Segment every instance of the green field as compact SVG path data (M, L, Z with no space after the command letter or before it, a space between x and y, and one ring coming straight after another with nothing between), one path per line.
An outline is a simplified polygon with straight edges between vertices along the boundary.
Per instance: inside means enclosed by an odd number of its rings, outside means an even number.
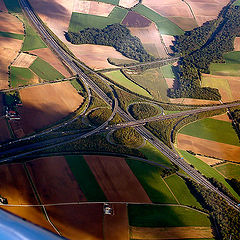
M172 167L172 165L169 159L166 157L158 150L151 144L148 142L146 142L145 146L139 149L146 157L148 160L156 162L164 165L170 167Z
M102 190L98 184L93 174L82 156L67 156L65 157L72 172L75 177L75 178L78 183L80 188L84 194L88 201L105 201L107 200Z
M239 140L235 132L232 127L231 123L223 121L207 118L190 124L186 126L180 130L180 133L196 137L214 141L233 145L240 146Z
M31 70L42 79L45 80L52 81L58 79L62 79L65 77L54 68L49 64L41 59L42 58L37 58L30 67Z
M84 90L82 86L77 79L74 79L70 81L70 82L74 88L78 91L83 91Z
M226 54L224 54L224 58L226 61L226 63L233 64L240 64L240 51L234 51L230 52Z
M110 3L108 4L118 5L119 4L119 0L96 0L99 2Z
M179 35L184 34L184 31L175 24L168 19L160 15L154 11L145 6L141 4L140 4L135 7L132 9L136 12L144 16L154 22L157 26L160 32L160 33L173 36L175 35Z
M31 84L33 82L31 81L34 77L34 74L28 68L12 67L11 66L10 75L10 83L11 87L15 88L15 87L27 85Z
M15 39L22 40L24 39L24 35L20 34L11 33L7 32L1 32L0 30L0 36L3 37L11 38Z
M180 152L184 158L198 170L204 175L208 177L212 177L216 179L220 182L226 187L228 188L232 195L240 201L240 198L230 185L226 182L224 177L218 172L215 169L210 166L186 151L180 150Z
M147 193L152 202L157 203L177 203L174 197L164 182L161 176L160 175L162 169L149 165L145 163L134 160L128 159L127 162L129 166L133 172L140 182L143 187Z
M90 28L94 27L95 28L104 28L108 25L116 23L120 23L124 18L126 15L128 11L125 9L119 7L115 7L109 15L108 17L99 16L88 14L79 13L73 12L71 18L69 26L69 31L72 32L78 32L84 29L89 27Z
M4 2L9 12L13 13L17 13L21 12L21 7L19 5L18 0L4 0Z
M166 178L165 179L166 182L171 189L173 193L179 202L183 205L194 206L200 208L202 208L200 204L196 199L191 193L187 186L182 178L174 174Z
M233 100L234 100L232 94L228 80L229 79L225 76L220 77L222 78L214 78L210 76L212 75L206 75L202 77L201 86L202 87L208 87L220 89L224 90L225 94L227 95L228 99Z
M218 171L222 173L225 177L230 179L233 178L240 180L240 165L238 164L226 163L226 164L214 167L218 170Z
M169 102L169 98L167 96L167 91L168 87L165 79L163 75L163 73L160 68L156 68L154 69L149 69L145 71L140 74L127 74L129 77L130 78L135 82L149 91L154 98L155 99L166 102Z
M224 76L240 76L240 64L224 63L211 63L210 66L210 74Z
M174 74L172 65L170 64L168 65L162 66L161 68L164 78L175 78L175 74Z
M36 49L42 48L46 48L47 47L40 37L38 33L30 26L25 18L24 19L25 31L26 33L22 49L22 51L30 51Z
M240 0L238 0L232 5L236 6L240 6Z
M148 97L152 98L152 96L143 88L139 86L133 82L129 79L124 76L120 71L121 70L115 70L117 71L113 71L106 73L104 73L104 75L111 79L115 82L124 87L135 93Z
M165 206L143 205L128 205L129 221L129 225L139 227L176 227L191 226L195 226L210 227L211 225L210 221L207 216L201 213L194 210L185 208L180 206Z

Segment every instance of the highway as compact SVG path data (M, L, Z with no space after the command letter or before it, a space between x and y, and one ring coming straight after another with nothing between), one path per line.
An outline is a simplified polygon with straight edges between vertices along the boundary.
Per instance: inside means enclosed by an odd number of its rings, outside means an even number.
M24 11L39 32L45 40L50 47L58 54L60 58L68 64L79 76L85 85L90 88L108 104L112 106L113 102L87 75L83 73L79 67L72 61L72 57L62 49L44 27L38 19L35 14L31 9L31 8L25 0L20 0L20 3ZM216 192L225 199L228 203L230 205L237 210L240 211L240 209L237 205L237 203L233 201L228 197L221 192L216 188L199 173L187 163L177 155L174 151L170 149L164 144L145 128L142 126L135 126L136 130L147 140L159 150L174 163L182 169L189 175L198 182L202 184L206 187ZM115 112L119 114L123 119L130 122L135 123L136 121L135 119L125 112L118 106L116 104ZM90 71L99 77L99 75L93 71L88 68L80 62L77 63L82 67ZM106 127L105 125L100 127L94 130L97 132ZM71 139L67 141L59 144L63 144L73 141L77 139ZM238 105L240 104L234 103Z

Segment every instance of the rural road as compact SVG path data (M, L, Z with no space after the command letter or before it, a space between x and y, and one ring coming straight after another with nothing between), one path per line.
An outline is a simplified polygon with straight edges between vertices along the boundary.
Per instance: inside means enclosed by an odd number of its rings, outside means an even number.
M142 124L147 123L146 119L136 123L136 120L124 111L117 105L116 111L124 120L130 122L132 122L126 126L135 126L135 129L147 140L153 145L174 163L194 179L209 189L217 193L225 199L232 207L238 211L240 211L240 208L235 201L232 200L217 189L198 172L187 163L174 152L164 144L143 126L136 126ZM20 0L20 3L24 11L31 21L36 28L50 47L54 49L54 50L80 77L84 84L88 86L109 105L112 106L113 102L98 86L96 83L85 74L82 71L73 61L72 57L62 49L38 19L30 6L25 0ZM92 73L99 76L99 75L84 65L79 61L78 64L82 67L80 68L86 69ZM228 106L226 105L223 107L236 106L240 105L239 103L235 103ZM104 126L101 126L97 128L96 127L95 132L99 131ZM210 111L212 107L207 107L206 110ZM72 140L68 140L62 144L64 144L68 142L72 142ZM155 119L151 121L157 121ZM115 125L119 128L120 126ZM218 109L220 109L220 105Z

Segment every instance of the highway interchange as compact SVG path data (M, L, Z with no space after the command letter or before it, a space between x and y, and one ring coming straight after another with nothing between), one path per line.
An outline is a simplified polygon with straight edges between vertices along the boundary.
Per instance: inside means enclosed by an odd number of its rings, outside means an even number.
M216 188L203 176L182 159L179 155L169 148L157 138L142 125L148 122L167 119L207 111L230 107L236 106L240 105L240 103L234 103L226 105L215 106L196 109L174 114L159 116L141 120L136 120L131 116L120 108L117 103L117 99L111 100L98 86L95 82L82 72L78 65L73 62L73 58L66 52L59 45L45 28L35 15L28 3L24 0L20 0L20 3L25 13L46 42L63 61L69 65L78 75L85 85L88 92L89 100L91 96L90 88L93 91L109 105L114 107L111 119L117 112L125 121L125 123L118 124L114 126L109 126L108 121L92 131L84 134L80 133L69 136L64 136L57 142L53 140L44 141L34 146L38 149L32 150L33 145L26 145L24 149L21 146L21 150L27 151L19 154L17 153L10 157L2 158L0 162L9 162L21 157L31 154L40 150L45 150L57 146L63 145L94 134L111 129L129 126L133 126L142 136L160 151L175 164L199 183L217 193L227 201L232 207L240 212L240 208L235 201L232 200ZM105 80L95 72L88 68L80 62L78 62L79 65L102 79ZM39 134L46 135L52 131L53 128ZM33 138L33 136L27 138L29 139ZM14 149L8 151L14 152ZM34 137L39 136L37 133ZM68 125L69 123L63 123ZM2 153L3 155L6 151Z

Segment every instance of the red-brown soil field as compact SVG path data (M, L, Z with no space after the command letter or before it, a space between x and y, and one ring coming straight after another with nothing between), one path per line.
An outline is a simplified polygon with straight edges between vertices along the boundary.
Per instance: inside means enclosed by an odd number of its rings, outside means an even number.
M109 201L122 202L131 202L150 203L151 201L143 188L123 158L108 156L84 156L85 159L103 191L105 195Z
M0 12L0 31L13 33L20 34L24 34L23 23L14 16L10 14L6 13Z
M122 22L122 24L128 27L146 27L150 26L150 25L152 22L146 18L139 14L135 12L130 11L126 16Z
M2 196L7 198L9 205L14 204L14 205L31 204L38 204L37 200L36 200L30 184L27 177L22 164L9 164L0 166L0 192ZM47 222L42 213L40 208L34 207L23 207L1 206L2 208L11 212L34 223L46 228L51 229L51 226Z
M172 227L158 228L138 227L131 227L130 232L131 230L131 239L148 240L157 240L164 239L162 240L171 239L188 239L192 238L196 239L200 238L213 238L212 229L209 227Z
M107 240L129 240L129 232L128 215L127 208L126 204L112 204L114 215L104 215L104 239Z
M92 203L94 204L86 204L67 206L57 206L45 207L51 220L63 236L69 239L74 240L103 240L103 204L98 204ZM111 230L114 231L114 229Z
M23 105L19 110L21 116L21 120L22 127L25 133L32 133L34 130L42 128L57 121L66 116L77 109L81 105L83 101L83 97L81 97L69 82L62 82L60 83L50 84L26 88L19 91L20 95Z
M0 11L7 12L8 11L3 0L0 0Z
M0 90L3 89L8 89L8 82L9 78L8 71L9 70L8 67L10 64L16 57L21 48L22 44L23 41L21 40L11 38L1 37L0 38L0 50L1 54L0 65Z
M11 139L11 137L8 127L5 117L0 117L0 143L4 142L10 139Z
M55 156L53 157L48 157L36 159L27 163L27 167L32 177L34 183L38 191L38 193L43 204L62 203L73 202L86 201L85 197L79 188L78 184L75 179L64 157L62 156Z
M53 52L48 48L42 48L40 49L36 49L29 52L35 55L36 55L41 58L45 61L49 63L51 65L63 75L66 77L70 77L71 75L67 70L60 60L59 60Z
M226 160L240 162L239 155L240 157L240 147L232 145L222 143L208 140L195 137L179 133L177 136L177 145L179 149L186 150L190 150L196 153L198 153L204 155L218 158Z

